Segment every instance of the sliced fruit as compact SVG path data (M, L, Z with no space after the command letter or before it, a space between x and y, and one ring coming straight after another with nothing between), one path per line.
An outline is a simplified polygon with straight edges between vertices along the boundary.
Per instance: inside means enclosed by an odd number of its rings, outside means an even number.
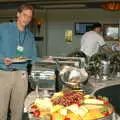
M32 104L31 109L37 109L38 108L37 105L33 105Z
M56 105L52 107L51 112L51 113L56 112L57 112L61 109L65 107L61 105Z
M89 110L94 109L100 109L104 107L103 105L96 105L92 104L94 105L90 104L85 104L87 105L83 105Z
M82 120L82 118L78 115L73 114L75 113L69 113L66 117L71 119L69 120Z
M35 110L33 113L34 116L38 118L40 117L40 110Z
M67 117L66 116L64 120L71 120L71 119Z
M65 118L66 117L57 112L53 113L52 114L52 120L64 120Z
M60 96L63 96L64 93L62 92L58 92L54 93L54 95L52 97L52 99L54 99Z
M79 106L76 104L74 104L69 106L68 105L67 109L74 113L76 116L78 114L79 110Z
M65 108L61 108L63 109L59 109L61 110L59 111L61 115L62 115L66 116L67 114L67 109Z
M90 99L85 99L84 102L86 104L104 104L104 101L96 99L92 99L94 98Z
M104 115L100 113L101 112L97 109L92 109L94 110L89 110L89 112L81 119L86 120L96 120L96 119L104 117Z
M78 114L82 117L83 117L88 113L88 109L83 105L80 107L79 108Z

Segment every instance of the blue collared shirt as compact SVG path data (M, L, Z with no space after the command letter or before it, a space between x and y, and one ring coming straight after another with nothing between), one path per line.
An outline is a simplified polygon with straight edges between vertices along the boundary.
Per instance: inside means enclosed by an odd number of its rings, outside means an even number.
M23 56L28 58L32 60L31 62L35 62L36 60L36 50L34 37L30 30L26 28L26 30L22 32L19 31L16 25L16 22L12 22L14 23L8 22L10 23L4 23L0 24L0 69L3 70L8 70L14 68L20 70L26 70L26 65L27 67L28 62L18 63L14 63L8 66L7 66L3 63L3 59L6 57L11 58L17 57L17 47L19 43L18 44L19 40L19 34L20 36L22 41L24 39L23 45L22 46L24 47L24 51ZM24 34L26 34L25 36L25 40L23 37L24 37ZM26 33L24 33L25 31Z

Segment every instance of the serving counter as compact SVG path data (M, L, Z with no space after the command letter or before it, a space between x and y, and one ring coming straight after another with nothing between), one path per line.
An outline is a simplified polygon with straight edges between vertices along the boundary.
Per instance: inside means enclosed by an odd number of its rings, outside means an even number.
M89 76L88 85L89 86L90 86L92 90L91 89L91 94L93 94L97 91L103 88L117 85L120 85L120 77L115 77L111 78L108 80L100 80L95 77L96 76L91 76L90 78Z
M113 79L112 79L108 81L100 81L94 80L96 79L92 76L88 81L89 81L87 85L92 88L93 88L92 91L91 95L92 93L92 95L96 95L96 92L100 90L111 86L120 85L120 79L119 78L115 80ZM36 91L32 91L27 97L25 101L25 106L27 106L31 104L31 102L35 100L36 96ZM118 115L115 113L114 112L111 120L119 120L120 119ZM30 116L29 114L29 120L40 120L38 119L32 118L31 114ZM39 95L41 95L41 92L39 92ZM120 93L118 91L115 92Z
M50 56L50 58L41 60L37 62L33 65L32 70L32 75L33 79L31 79L40 85L42 85L42 87L38 86L39 88L37 95L39 95L39 91L42 91L41 90L41 89L46 93L45 89L46 90L52 93L50 93L51 95L53 92L57 92L61 90L63 90L62 89L59 83L60 82L59 77L59 71L61 66L66 65L70 66L74 66L78 68L82 66L80 65L83 65L82 68L84 65L84 60L80 58L70 57L52 57L52 60ZM118 89L120 92L120 77L109 78L111 79L107 80L108 79L103 80L97 79L97 78L93 76L89 76L88 81L83 87L85 87L85 92L94 96L98 96L99 95L108 97L110 99L110 103L115 107L115 111L118 113L120 110L119 102L120 100ZM36 96L36 92L34 89L27 97L25 101L25 110L27 105L28 106L31 102L32 101L39 96ZM119 118L116 113L113 113L113 119L111 120L119 120ZM107 89L107 93L103 91L101 94L101 90L105 90L103 89L108 88L110 87L109 92ZM46 88L50 85L51 88L53 88L52 86L56 87L55 88L55 90L53 89L48 89ZM50 78L51 78L50 72L51 73L52 71L52 78L53 78L54 75L57 77L53 79L49 79ZM37 119L31 118L29 115L29 119L31 120L35 120ZM46 78L48 74L49 75L50 75L48 78ZM40 81L43 81L43 84L40 83ZM52 81L54 81L50 84L52 85L48 84ZM111 92L111 90L112 88L114 92ZM48 85L44 87L43 87L44 85ZM42 70L41 68L43 68L43 72ZM117 102L115 101L117 98ZM35 81L38 80L37 82ZM42 74L42 78L41 76Z

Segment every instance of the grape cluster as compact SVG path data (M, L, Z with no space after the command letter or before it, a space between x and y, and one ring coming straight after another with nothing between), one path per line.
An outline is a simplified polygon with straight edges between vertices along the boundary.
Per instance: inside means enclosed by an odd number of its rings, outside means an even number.
M79 106L83 104L84 94L79 92L72 91L68 91L63 93L65 94L62 96L60 96L54 99L52 99L53 104L55 105L59 104L64 106L66 106L64 107L69 106L73 104L77 104Z

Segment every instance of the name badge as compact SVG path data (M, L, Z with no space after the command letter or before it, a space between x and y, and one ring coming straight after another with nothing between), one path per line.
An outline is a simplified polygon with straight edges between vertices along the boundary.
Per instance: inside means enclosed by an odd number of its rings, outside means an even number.
M22 52L24 51L24 47L23 46L19 46L18 44L17 49L17 51Z

